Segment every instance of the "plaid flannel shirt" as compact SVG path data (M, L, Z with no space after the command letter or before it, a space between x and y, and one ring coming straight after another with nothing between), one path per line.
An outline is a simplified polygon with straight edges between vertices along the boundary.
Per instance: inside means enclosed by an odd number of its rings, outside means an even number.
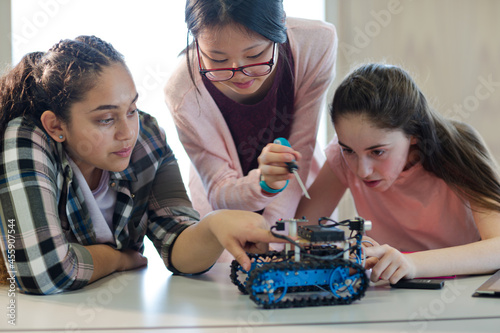
M22 117L9 121L0 150L0 208L1 248L7 268L15 278L21 292L37 294L49 294L81 288L87 284L93 272L93 260L85 246L97 243L94 229L80 188L66 157L62 144L54 141L38 126ZM128 168L121 172L110 172L109 186L117 190L117 200L113 216L113 231L116 245L110 245L119 250L126 249L143 250L144 235L150 238L169 269L175 273L179 273L171 264L169 256L170 249L176 238L185 228L199 220L199 214L193 209L185 190L175 157L166 142L165 133L158 126L155 119L147 114L139 112L140 131Z

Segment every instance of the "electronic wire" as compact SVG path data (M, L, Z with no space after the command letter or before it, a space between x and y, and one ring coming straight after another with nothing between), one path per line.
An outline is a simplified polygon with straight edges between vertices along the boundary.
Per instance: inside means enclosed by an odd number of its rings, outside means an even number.
M272 230L276 228L276 226L272 226L270 231L273 236L277 238L286 240L295 246L299 247L302 256L313 259L328 260L332 260L340 258L344 253L348 251L352 254L351 250L355 249L358 247L356 245L348 247L347 249L344 249L340 252L334 255L326 256L320 256L307 253L307 252L300 244L289 237L284 235L273 232ZM357 238L357 236L353 237L351 237L346 240L348 241Z

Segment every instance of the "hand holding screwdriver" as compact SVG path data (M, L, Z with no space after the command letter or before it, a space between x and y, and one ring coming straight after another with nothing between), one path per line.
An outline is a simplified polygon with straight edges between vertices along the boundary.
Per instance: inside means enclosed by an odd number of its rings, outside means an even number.
M293 173L306 198L310 199L310 197L305 186L302 181L298 173L298 167L294 160L290 162L286 162L287 165L290 173ZM281 137L274 140L274 143L279 144L286 146L291 147L291 146L287 139Z
M295 174L298 167L295 161L300 160L301 156L300 152L293 150L287 140L283 138L275 139L275 142L267 145L263 150L258 159L259 163L259 168L261 172L261 180L264 180L266 185L270 187L271 193L277 193L284 189L289 180L295 177ZM265 192L269 192L269 190L264 189ZM307 191L304 192L306 195Z

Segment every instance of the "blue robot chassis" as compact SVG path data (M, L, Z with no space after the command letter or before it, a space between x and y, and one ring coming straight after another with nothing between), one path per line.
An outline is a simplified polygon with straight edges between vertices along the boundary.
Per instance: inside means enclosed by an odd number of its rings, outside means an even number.
M363 263L363 255L361 246L363 232L371 229L371 222L358 217L352 219L325 225L320 224L322 220L331 220L327 218L321 218L318 225L296 226L299 223L308 221L304 219L298 219L278 220L274 229L279 230L285 230L284 224L289 223L289 237L274 233L277 237L287 239L294 247L293 251L290 244L286 244L286 248L282 251L271 251L264 254L249 254L252 261L251 268L248 272L242 268L235 259L231 264L231 280L243 294L248 294L257 305L265 309L332 305L349 304L363 297L369 282ZM344 231L338 227L345 226L351 231L350 236L346 237Z

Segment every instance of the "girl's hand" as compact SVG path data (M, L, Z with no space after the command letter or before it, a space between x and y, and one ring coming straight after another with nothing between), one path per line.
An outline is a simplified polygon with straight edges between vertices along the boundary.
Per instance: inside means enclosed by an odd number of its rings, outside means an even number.
M280 189L284 187L286 183L286 180L290 179L294 176L289 171L286 162L299 161L301 158L301 154L297 151L293 150L293 148L278 144L270 143L263 149L261 154L258 158L259 166L262 178L271 189Z
M235 211L226 210L210 213L216 217L216 220L209 221L209 229L221 245L229 251L245 270L249 271L251 263L246 252L255 253L265 253L268 249L268 243L284 242L286 241L273 237L265 220L261 215L252 212L244 211Z
M130 249L125 249L127 250L120 251L118 266L116 271L123 271L135 269L147 265L147 258L140 253L134 250Z
M84 246L91 254L93 261L93 272L89 282L93 282L103 277L115 272L135 269L147 265L147 258L137 251L130 249L123 250L123 251L114 249L110 246L103 244L96 244L94 245Z
M397 283L400 279L405 278L411 279L415 277L416 268L413 262L408 255L403 254L394 248L387 245L374 245L376 246L366 247L365 250L366 256L371 258L367 258L367 269L371 265L372 272L370 277L371 281L376 282L380 280L387 280L392 284Z
M365 235L362 239L362 246L364 249L368 247L379 246L380 246L380 244L370 237L369 237ZM367 269L371 269L378 263L379 259L376 257L368 257L366 258L365 267Z

